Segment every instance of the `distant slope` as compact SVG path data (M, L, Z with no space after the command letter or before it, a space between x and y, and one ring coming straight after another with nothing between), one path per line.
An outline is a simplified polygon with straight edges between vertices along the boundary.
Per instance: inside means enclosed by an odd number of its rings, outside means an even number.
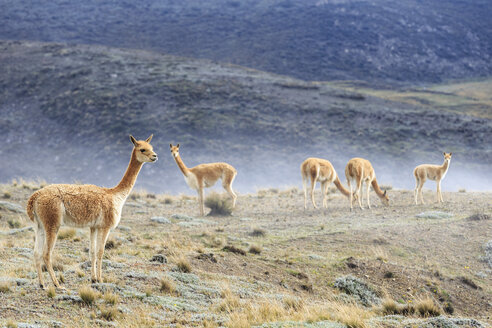
M490 173L479 175L492 165L492 150L489 142L492 131L492 120L390 101L317 83L311 83L240 67L141 51L117 49L98 46L78 46L11 41L0 44L0 180L4 181L16 176L31 178L39 177L52 181L79 181L111 185L117 183L127 164L131 148L128 133L142 139L154 132L153 144L161 160L144 167L138 185L156 191L175 193L188 190L179 171L169 153L169 142L180 142L182 159L190 166L203 162L227 161L239 169L236 185L241 192L264 186L299 185L299 164L308 156L324 157L332 161L343 180L343 168L349 158L356 156L366 157L374 163L380 181L403 187L413 186L412 167L423 162L441 163L442 151L454 151L452 169L446 178L446 188L490 188Z
M433 85L429 85L425 87L411 87L395 89L381 88L374 89L370 84L353 81L327 82L327 84L339 87L349 91L356 91L360 93L394 101L409 103L435 109L439 109L472 115L489 119L492 119L492 79L484 79L477 81L466 81Z
M0 39L66 42L81 44L98 44L119 47L156 50L166 53L196 58L203 58L232 63L307 80L356 79L380 83L411 82L440 82L447 79L492 76L492 2L488 0L449 0L431 1L409 0L306 0L302 1L288 0L212 0L208 1L196 0L183 1L167 0L116 1L100 0L71 1L59 0L47 1L7 0L0 3Z

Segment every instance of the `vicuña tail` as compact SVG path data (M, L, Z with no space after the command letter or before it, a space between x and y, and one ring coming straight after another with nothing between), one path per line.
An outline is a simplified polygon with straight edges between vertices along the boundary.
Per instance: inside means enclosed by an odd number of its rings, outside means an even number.
M29 199L27 205L26 210L28 217L29 215L30 220L34 222L34 202L36 201L38 194L35 192Z

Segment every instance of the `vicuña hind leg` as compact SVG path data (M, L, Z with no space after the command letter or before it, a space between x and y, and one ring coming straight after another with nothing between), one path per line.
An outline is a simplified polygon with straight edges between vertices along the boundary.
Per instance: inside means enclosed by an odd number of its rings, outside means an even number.
M314 193L315 188L316 184L316 177L312 177L311 180L311 185L310 190L311 200L313 205L316 209L318 208L315 202Z
M308 189L307 183L308 183L307 179L303 176L303 183L304 199L304 209L307 209L307 187Z
M96 263L97 257L96 242L97 232L96 228L90 228L90 254L89 254L91 266L91 282L95 282L97 281L96 270Z
M37 222L36 223L34 228L36 233L34 249L33 254L34 252L34 261L36 269L38 274L39 284L42 289L46 289L43 275L42 268L43 254L43 250L45 242L45 235L43 226Z
M199 200L200 212L200 216L204 216L204 191L202 186L198 191Z
M237 196L233 190L232 187L232 182L234 181L235 175L230 178L223 181L223 188L228 192L232 199L232 207L235 208L236 200L237 200Z
M352 185L350 182L350 179L347 179L347 182L350 193L349 199L350 205L350 209L352 212L353 208L353 204L354 200L353 198L354 194L353 190Z
M414 190L414 194L415 204L418 205L418 190L420 182L418 178L416 178L416 185Z
M324 208L326 208L328 207L327 203L327 199L328 185L329 185L327 181L325 181L321 183L322 199L322 204Z
M419 190L418 192L420 196L421 202L423 204L425 204L423 197L423 191L422 191L424 183L425 183L425 180L423 179L420 180Z
M96 280L101 283L102 282L102 262L105 246L110 230L109 228L99 228L101 229L97 229L97 241L96 245L97 257L97 275Z
M57 279L53 269L51 260L52 256L52 252L55 245L59 226L45 227L46 233L46 239L43 251L43 259L46 266L48 272L56 288L61 288L61 287Z
M366 186L367 200L368 208L371 209L370 200L370 194L369 196L370 189L370 185L369 181L366 182Z
M362 179L358 181L357 182L357 186L356 193L358 196L358 202L361 210L362 208L363 210L362 201Z

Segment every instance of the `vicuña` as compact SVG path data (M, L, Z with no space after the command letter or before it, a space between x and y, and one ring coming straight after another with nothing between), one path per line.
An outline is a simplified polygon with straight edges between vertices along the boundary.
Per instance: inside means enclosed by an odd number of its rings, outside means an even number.
M350 192L350 206L352 211L354 203L353 194L357 195L357 198L360 208L363 209L362 204L362 184L366 182L367 198L368 207L371 209L369 193L371 185L383 204L387 206L389 205L389 198L386 193L386 189L383 193L377 182L374 170L371 164L368 160L360 158L353 158L346 164L345 173ZM354 186L356 192L352 193Z
M414 192L415 202L418 206L418 195L420 195L421 203L424 204L422 189L425 182L428 179L436 181L437 187L437 203L443 202L441 191L441 182L444 178L449 168L450 163L451 159L452 153L448 153L444 152L444 163L440 165L423 164L416 167L413 172L416 180L416 186Z
M323 207L328 208L327 201L328 187L332 182L344 196L350 197L350 192L343 187L332 164L328 160L317 158L307 158L301 165L301 174L303 182L304 198L304 208L307 209L307 194L309 178L311 182L310 187L310 194L312 203L315 208L318 208L315 202L314 195L315 186L318 180L321 184L321 189L323 196Z
M117 186L113 188L104 188L92 185L55 184L47 186L33 193L27 203L27 214L34 223L36 235L34 249L34 261L38 274L40 287L44 289L45 285L42 272L42 260L54 284L57 288L61 288L53 270L51 259L59 228L64 225L80 228L85 227L90 227L90 244L91 278L93 282L102 282L101 274L103 253L110 230L118 225L121 218L122 208L136 181L140 169L145 162L154 162L158 159L150 143L152 135L144 141L137 141L133 136L129 136L134 146L128 167L123 177Z
M200 215L204 216L204 188L212 187L216 183L218 179L221 179L223 188L228 192L232 199L234 209L237 197L232 188L232 184L237 174L237 172L235 168L229 164L221 162L217 163L213 163L201 164L191 168L187 167L182 160L179 153L179 143L175 146L170 144L171 153L183 175L188 186L198 192L200 207Z

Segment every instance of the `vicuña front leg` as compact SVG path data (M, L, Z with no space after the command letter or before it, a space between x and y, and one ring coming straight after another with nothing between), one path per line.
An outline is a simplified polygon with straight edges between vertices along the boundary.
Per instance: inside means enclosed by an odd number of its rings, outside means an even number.
M321 183L321 188L323 196L322 200L322 204L324 208L328 208L327 201L328 184L327 181L325 181Z
M366 186L367 200L368 208L371 209L370 200L370 196L369 194L370 190L370 186L369 182L366 182Z
M109 228L99 228L101 229L97 229L97 242L96 246L97 250L97 275L96 280L101 283L102 282L102 263L105 246L110 230Z
M202 186L198 191L199 199L200 212L200 216L204 216L204 191Z
M437 181L437 201L438 203L443 202L442 198L441 189L441 182L439 181Z

